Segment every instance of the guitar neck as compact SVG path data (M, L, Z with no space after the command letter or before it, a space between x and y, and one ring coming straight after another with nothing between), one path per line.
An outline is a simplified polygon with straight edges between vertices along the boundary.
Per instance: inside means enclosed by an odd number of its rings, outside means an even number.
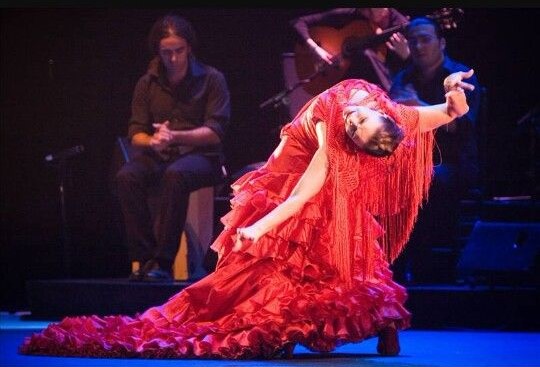
M462 9L458 8L444 8L441 10L425 16L428 18L432 19L438 23L440 27L444 29L455 28L456 24L454 17L456 15L462 15L463 13ZM404 30L411 22L407 21L399 25L394 26L384 30L380 33L371 35L365 37L360 40L363 46L364 47L375 46L381 43L386 41L393 33Z
M357 45L353 46L356 50L356 46L360 49L381 44L390 38L390 36L396 32L403 30L403 29L410 23L406 22L399 25L391 27L382 31L381 33L371 35L361 38L354 43L358 42L358 45Z

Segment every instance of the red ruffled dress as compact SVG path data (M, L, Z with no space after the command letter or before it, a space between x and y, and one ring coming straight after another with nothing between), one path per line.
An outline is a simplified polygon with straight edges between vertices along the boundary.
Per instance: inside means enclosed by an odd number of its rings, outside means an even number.
M407 295L405 289L393 281L388 262L395 258L408 238L420 204L425 197L431 176L431 134L420 134L417 130L418 111L392 103L379 87L360 80L345 80L316 97L281 131L287 142L275 151L264 166L243 176L233 186L232 210L221 219L226 227L211 246L220 256L215 272L171 297L165 304L151 308L136 316L99 316L68 317L27 338L19 350L24 354L76 356L181 358L270 358L278 356L290 345L300 344L313 351L330 352L340 345L372 337L391 322L401 329L409 326L410 314L404 307ZM301 211L265 235L255 244L238 253L231 252L238 227L252 224L286 199L303 173L317 147L315 124L319 119L327 122L329 173L322 190L305 205ZM356 149L346 136L343 124L342 111L353 89L367 90L371 95L362 102L393 117L406 131L406 138L391 158L373 158Z

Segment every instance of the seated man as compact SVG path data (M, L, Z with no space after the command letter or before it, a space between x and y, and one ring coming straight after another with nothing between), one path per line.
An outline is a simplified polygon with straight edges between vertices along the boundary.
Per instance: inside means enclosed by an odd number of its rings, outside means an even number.
M149 46L154 56L149 65L147 73L140 78L134 90L128 136L133 146L140 148L137 156L123 166L117 175L118 193L126 227L130 257L133 265L130 280L172 280L172 268L179 244L179 239L185 224L190 193L202 187L215 185L221 177L222 140L230 118L230 95L224 75L219 71L198 61L193 54L195 34L191 24L183 18L175 15L168 15L158 20L153 26L149 35ZM155 226L150 217L150 212L147 203L148 187L161 185L161 193Z

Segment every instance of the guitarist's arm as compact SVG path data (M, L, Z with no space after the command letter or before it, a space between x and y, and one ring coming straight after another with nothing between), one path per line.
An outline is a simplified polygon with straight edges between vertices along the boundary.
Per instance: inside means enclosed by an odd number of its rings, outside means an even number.
M398 31L392 34L385 43L386 47L390 52L388 54L386 63L391 75L393 75L405 67L409 59L410 51L407 40L402 32L408 23L408 17L403 14L394 8L389 8L388 24L384 27L385 29L394 28L398 28Z
M303 41L307 41L311 37L309 31L310 28L316 26L327 26L337 28L344 26L349 22L356 19L359 16L356 8L335 8L327 11L305 15L292 19L289 23L292 28L294 28Z

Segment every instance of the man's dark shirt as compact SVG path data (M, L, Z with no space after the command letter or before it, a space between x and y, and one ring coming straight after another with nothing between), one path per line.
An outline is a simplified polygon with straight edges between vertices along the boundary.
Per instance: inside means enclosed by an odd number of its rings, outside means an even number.
M136 134L142 132L152 135L155 129L151 124L170 121L170 130L187 130L203 126L210 128L223 140L227 128L230 120L230 95L224 75L219 71L194 59L190 59L188 73L178 86L173 89L168 84L164 68L159 59L155 58L150 62L147 73L140 78L135 88L132 103L132 113L129 122L128 135L130 139ZM222 151L222 144L203 147L197 147L197 151L207 153L216 153Z

